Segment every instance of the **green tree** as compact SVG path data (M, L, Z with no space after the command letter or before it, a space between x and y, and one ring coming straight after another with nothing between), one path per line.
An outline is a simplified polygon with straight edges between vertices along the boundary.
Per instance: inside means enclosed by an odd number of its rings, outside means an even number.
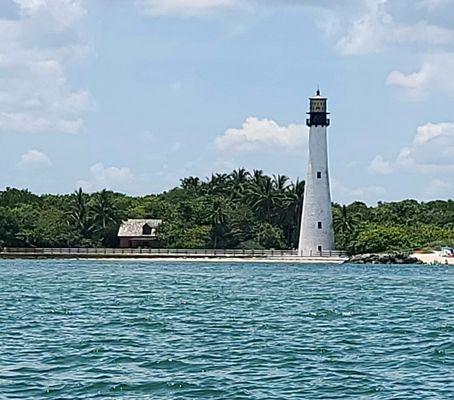
M92 216L90 213L89 206L88 207L89 196L83 192L80 187L73 195L71 199L71 204L70 211L68 214L68 223L76 227L80 233L84 238L89 238L94 228Z
M352 240L356 230L358 226L359 220L358 216L350 212L348 207L345 205L339 206L335 205L333 208L333 227L335 232L336 240L336 247L341 249L345 249Z
M296 182L291 184L285 193L283 203L284 208L282 225L285 233L287 244L289 248L296 248L298 245L299 235L301 220L303 203L304 197L305 181L301 181L297 180Z
M0 206L5 207L9 207L11 208L23 204L35 204L39 203L39 196L32 193L27 189L22 190L14 188L7 187L4 191L0 191Z
M180 222L171 221L173 222L164 222L157 230L158 238L166 248L183 249L201 249L209 247L208 245L210 238L211 226L196 226L188 227Z
M233 171L230 175L230 180L231 198L237 201L241 199L251 178L251 174L243 168L238 169Z
M304 197L304 181L291 182L286 176L280 175L267 176L261 169L249 172L242 167L229 174L214 174L209 178L188 177L181 180L181 186L159 194L134 197L105 190L89 196L80 190L72 194L58 195L47 194L39 196L27 190L8 188L0 193L0 246L115 246L119 221L128 218L146 218L161 219L165 222L158 229L158 236L165 247L199 248L207 247L226 248L295 248L298 242L300 219ZM361 202L333 206L333 219L337 246L352 253L411 249L454 244L454 200L422 202L414 200L404 200L399 202L381 202L374 206L369 206Z
M19 244L17 238L18 233L20 229L20 225L18 220L12 213L9 208L0 207L0 248L6 246L15 246Z
M221 240L228 230L227 224L228 212L229 205L225 198L219 197L215 197L212 202L210 211L209 218L211 222L211 235L212 245L214 249L218 248L219 241Z
M415 243L411 241L411 237L408 232L404 227L392 226L383 226L372 224L368 224L359 232L354 243L350 244L355 248L347 248L353 253L376 253L411 249L415 247Z
M262 246L267 249L285 249L285 241L283 233L281 229L269 223L265 222L258 225L256 229L256 242Z
M118 224L119 220L120 220L118 211L113 201L112 193L105 189L100 192L95 194L91 205L91 209L93 212L93 219L97 229L106 229L108 225L113 224Z
M190 177L184 178L180 180L181 184L181 188L185 190L193 191L194 193L198 193L202 186L202 182L201 184L200 178L191 176Z
M266 176L251 184L248 188L245 195L248 202L251 206L253 210L257 212L260 217L264 218L266 222L271 222L274 210L280 205L283 198L282 193L275 189L275 185L270 177Z

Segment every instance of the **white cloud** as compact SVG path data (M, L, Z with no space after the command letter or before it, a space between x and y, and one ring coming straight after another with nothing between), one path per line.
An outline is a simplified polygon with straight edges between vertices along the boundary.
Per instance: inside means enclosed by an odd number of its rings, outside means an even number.
M0 113L0 130L30 133L36 133L54 131L69 133L75 133L82 127L82 120L79 118L71 120L72 119L58 119L54 120L38 116L31 115L24 112L9 113Z
M358 19L351 24L346 33L338 40L337 45L338 50L344 54L357 54L380 51L383 50L385 44L383 39L393 24L392 18L385 10L385 3L382 1L370 1L366 3L367 7L367 11Z
M388 10L388 1L384 0L365 0L366 12L356 20L350 23L346 33L341 36L337 43L338 50L343 54L350 55L372 53L382 51L391 45L398 45L421 44L433 45L450 44L454 39L454 31L443 27L431 24L426 21L420 21L410 24L398 23Z
M17 163L17 167L24 170L33 171L41 170L46 169L52 166L52 163L49 157L44 153L40 151L35 149L31 149L22 155L19 162Z
M46 19L52 18L52 20L63 26L67 26L75 22L87 12L82 5L81 0L13 0L20 8L23 15L30 16L35 16L39 15Z
M381 174L388 174L392 172L392 168L389 162L389 161L384 160L382 156L378 155L371 161L371 162L368 168L370 172Z
M421 145L429 142L439 137L444 137L442 136L450 137L454 139L454 123L437 123L439 124L428 123L428 124L421 126L417 128L417 133L414 139L414 145Z
M268 119L260 119L253 117L248 117L240 129L230 128L221 136L215 140L215 146L222 151L228 150L243 151L272 150L278 148L282 150L299 150L306 145L308 136L308 130L306 126L293 124L286 126L280 126L275 121Z
M401 149L395 159L391 161L384 160L381 155L376 156L369 165L369 171L374 173L383 174L404 170L417 172L430 175L439 174L443 175L454 176L454 123L449 122L435 124L431 123L418 127L412 144Z
M96 163L90 169L90 178L87 180L81 180L77 182L76 187L81 187L84 191L91 192L107 189L118 191L129 191L134 189L137 181L135 176L128 167L117 167L113 166L109 167L105 167L103 163Z
M161 15L167 15L188 16L201 15L221 10L229 9L238 5L240 1L236 0L139 0L138 3L143 9L146 14L154 16Z
M426 13L424 19L420 20L421 9L428 10L434 10L448 4L450 0L403 0L400 7L405 13L402 18L402 11L396 11L395 3L388 0L355 0L340 2L329 0L135 0L147 15L155 16L160 15L195 16L205 15L210 13L240 8L250 10L267 7L284 7L295 6L316 8L321 12L317 14L316 23L325 35L336 41L336 47L342 54L351 55L379 52L395 45L410 45L414 44L431 46L436 45L451 46L454 40L454 30L443 26L437 19L435 13Z
M454 69L454 53L446 53L427 56L419 71L406 74L397 70L393 71L389 74L386 83L391 86L395 86L404 89L410 99L420 99L427 95L430 91L443 92L454 96L454 80L452 72Z
M84 90L71 89L65 71L67 65L86 57L91 48L82 42L76 29L76 23L85 13L81 0L15 0L20 13L15 19L0 19L0 130L8 132L27 132L31 133L50 132L75 133L80 130L83 124L81 114L90 107L92 101L89 93Z
M397 86L412 89L417 89L423 86L426 86L432 73L431 71L432 67L426 64L421 69L419 72L416 72L406 75L400 71L395 70L388 75L387 82L388 85Z

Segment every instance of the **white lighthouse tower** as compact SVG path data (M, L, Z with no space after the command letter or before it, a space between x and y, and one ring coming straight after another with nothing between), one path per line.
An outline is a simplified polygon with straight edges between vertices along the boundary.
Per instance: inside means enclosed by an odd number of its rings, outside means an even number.
M300 256L320 255L322 251L330 250L334 250L334 235L332 219L332 210L329 179L327 137L327 128L330 123L327 110L327 98L320 95L320 91L317 90L316 95L310 98L310 110L307 124L310 128L309 139L309 153L307 173L304 196L298 252Z

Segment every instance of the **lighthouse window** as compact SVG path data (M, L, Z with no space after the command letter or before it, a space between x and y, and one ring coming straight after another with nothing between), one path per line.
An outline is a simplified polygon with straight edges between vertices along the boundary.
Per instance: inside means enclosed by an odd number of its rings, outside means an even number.
M317 223L318 229L322 229L322 222L318 221L320 222Z
M322 252L322 246L319 245L318 247L318 251L321 252Z
M321 179L322 175L322 174L319 170L317 173L317 179Z

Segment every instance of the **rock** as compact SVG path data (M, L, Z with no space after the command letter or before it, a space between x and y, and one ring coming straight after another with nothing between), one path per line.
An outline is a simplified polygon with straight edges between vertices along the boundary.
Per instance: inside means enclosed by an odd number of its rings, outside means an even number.
M401 253L395 254L388 254L382 253L380 254L361 254L355 255L349 258L345 263L362 264L396 264L400 265L405 264L422 264L424 263L416 258Z

